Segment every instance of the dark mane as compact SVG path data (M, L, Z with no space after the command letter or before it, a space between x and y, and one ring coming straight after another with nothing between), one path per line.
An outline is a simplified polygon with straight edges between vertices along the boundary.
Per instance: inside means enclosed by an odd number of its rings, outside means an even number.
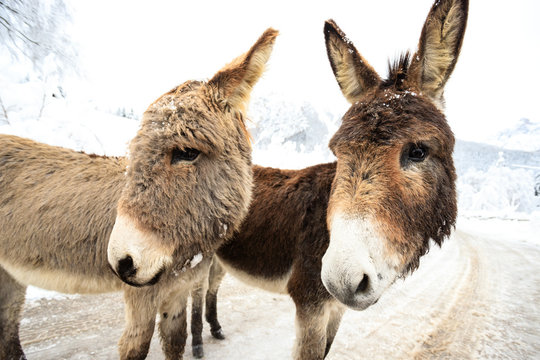
M388 76L382 83L382 88L392 87L396 87L398 91L405 90L403 86L404 81L407 76L411 60L411 55L409 51L404 52L396 59L392 62L389 61L388 66Z

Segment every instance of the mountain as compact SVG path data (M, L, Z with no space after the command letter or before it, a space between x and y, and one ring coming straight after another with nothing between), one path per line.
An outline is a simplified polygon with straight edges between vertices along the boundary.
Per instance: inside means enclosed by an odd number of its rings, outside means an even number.
M540 150L540 122L534 122L526 118L522 118L513 126L500 132L495 139L495 144L503 148L515 150L538 151Z

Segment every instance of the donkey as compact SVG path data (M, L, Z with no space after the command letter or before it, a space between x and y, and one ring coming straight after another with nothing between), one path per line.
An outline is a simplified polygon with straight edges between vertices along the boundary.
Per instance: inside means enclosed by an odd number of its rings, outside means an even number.
M437 0L431 9L421 33L418 49L414 55L404 54L389 69L389 76L383 80L360 54L333 20L326 21L324 29L327 52L332 69L343 94L352 105L343 117L341 126L330 141L329 145L338 162L313 166L300 170L284 170L255 166L253 198L248 215L238 232L216 252L220 262L213 266L206 302L206 315L214 335L223 336L216 314L216 292L224 272L219 270L221 265L231 274L248 283L272 291L289 294L295 303L297 335L293 358L305 360L322 359L328 354L345 308L362 310L377 302L386 289L399 278L405 277L418 267L420 258L429 250L431 239L440 246L454 227L457 213L455 185L456 176L452 156L455 139L443 113L443 89L455 66L463 40L468 12L468 0Z
M251 143L245 125L245 112L250 92L262 73L272 50L278 32L269 28L247 52L219 71L208 81L188 81L161 96L144 113L140 129L131 143L128 158L96 156L47 145L14 136L0 135L0 359L25 359L18 335L20 312L24 301L26 286L31 285L67 293L97 293L123 290L126 307L126 326L119 343L120 359L142 359L146 357L155 325L156 312L160 313L159 332L166 359L182 358L184 344L177 341L186 333L185 305L179 305L177 299L185 299L193 283L205 275L216 248L236 230L247 213L252 191Z

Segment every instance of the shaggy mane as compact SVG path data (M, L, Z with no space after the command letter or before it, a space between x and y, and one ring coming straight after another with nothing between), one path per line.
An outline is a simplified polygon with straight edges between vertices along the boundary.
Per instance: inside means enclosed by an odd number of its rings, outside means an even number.
M407 76L411 60L411 55L409 51L401 54L397 59L392 62L389 61L388 66L388 74L387 79L384 80L382 84L383 87L391 87L395 86L399 91L404 90L404 81Z

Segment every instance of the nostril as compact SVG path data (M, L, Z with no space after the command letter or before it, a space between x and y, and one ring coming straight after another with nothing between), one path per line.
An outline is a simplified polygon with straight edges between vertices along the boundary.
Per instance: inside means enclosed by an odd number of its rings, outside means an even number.
M365 274L364 273L363 277L356 290L356 293L362 293L366 291L368 287L369 283L369 277Z
M136 271L134 267L133 261L132 257L129 255L119 261L118 264L118 274L123 277L129 277L135 275Z

